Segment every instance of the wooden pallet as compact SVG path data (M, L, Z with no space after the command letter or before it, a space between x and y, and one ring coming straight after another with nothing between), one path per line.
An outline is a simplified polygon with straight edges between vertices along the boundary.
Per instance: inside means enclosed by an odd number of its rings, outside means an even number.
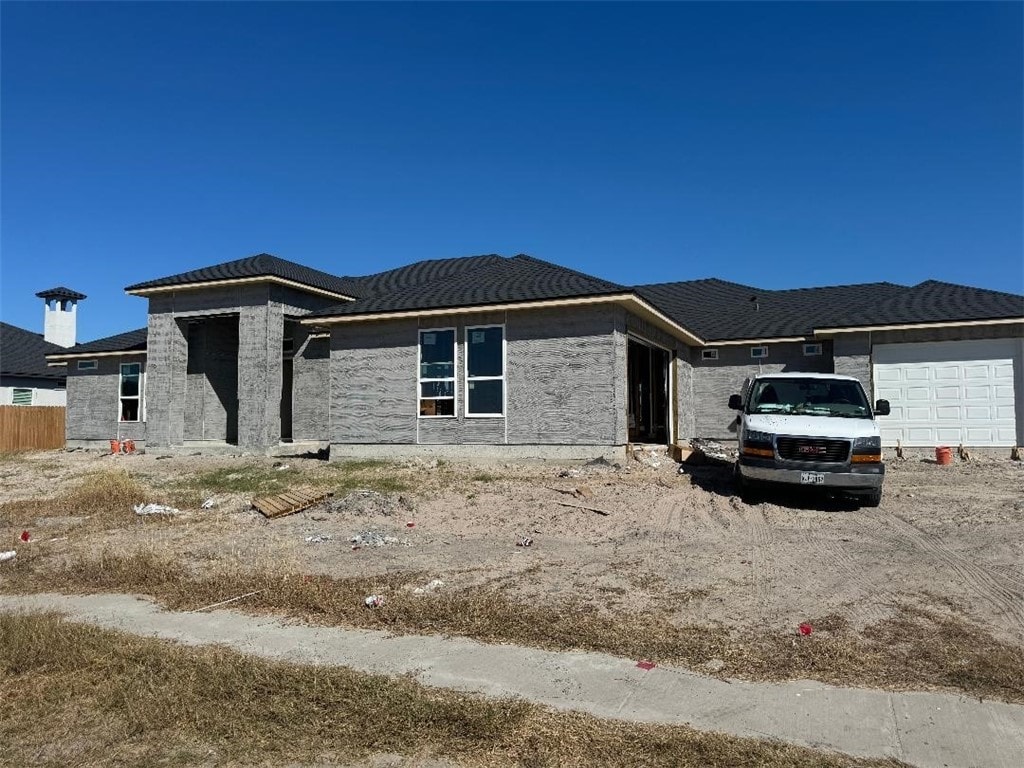
M315 505L332 496L333 492L320 492L297 490L291 490L284 493L254 499L251 505L268 518L276 518L292 514L303 510Z

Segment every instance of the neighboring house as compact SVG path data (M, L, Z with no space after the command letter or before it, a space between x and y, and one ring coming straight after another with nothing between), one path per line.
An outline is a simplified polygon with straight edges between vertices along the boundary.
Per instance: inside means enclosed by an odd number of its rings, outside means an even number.
M37 293L44 301L44 333L40 334L0 321L0 405L49 406L64 406L66 402L65 384L66 370L61 366L49 366L46 358L48 354L58 353L75 344L77 304L85 295L63 287L59 287Z
M693 437L733 437L734 414L725 407L728 398L756 371L833 371L858 376L871 396L890 399L894 413L883 422L886 442L908 445L956 444L1001 446L1024 443L1024 296L929 281L909 288L885 282L772 292L712 279L631 288L523 255L509 258L491 255L420 262L367 277L339 277L265 254L129 286L126 292L149 299L148 327L51 354L50 361L68 363L68 444L87 444L121 436L162 449L234 446L243 451L274 451L284 441L330 444L332 456L441 454L572 458L616 454L630 442L668 443Z

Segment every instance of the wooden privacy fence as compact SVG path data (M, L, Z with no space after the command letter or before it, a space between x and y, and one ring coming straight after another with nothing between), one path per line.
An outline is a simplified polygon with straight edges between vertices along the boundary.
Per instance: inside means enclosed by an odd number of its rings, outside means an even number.
M0 452L65 448L65 420L66 408L62 406L15 406L0 406Z

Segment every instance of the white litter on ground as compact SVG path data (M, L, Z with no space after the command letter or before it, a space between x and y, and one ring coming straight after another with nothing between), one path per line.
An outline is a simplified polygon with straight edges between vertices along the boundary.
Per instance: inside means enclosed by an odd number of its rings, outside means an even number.
M144 505L134 505L134 513L141 516L154 515L176 515L181 514L180 510L168 506L152 503Z

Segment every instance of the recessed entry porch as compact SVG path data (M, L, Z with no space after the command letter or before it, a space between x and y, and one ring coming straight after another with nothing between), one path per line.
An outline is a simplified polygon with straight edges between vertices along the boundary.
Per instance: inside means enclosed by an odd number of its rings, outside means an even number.
M630 335L627 342L627 414L628 438L630 443L649 443L665 445L671 441L670 418L671 397L670 378L670 366L672 353L660 346Z
M293 387L292 382L292 342L296 319L261 312L254 318L244 308L240 311L174 318L163 326L168 329L165 356L157 348L151 351L156 374L148 395L151 416L154 410L161 416L160 421L152 419L156 439L150 442L154 447L187 448L209 452L248 450L269 451L291 440ZM167 424L166 438L160 434L159 421Z

